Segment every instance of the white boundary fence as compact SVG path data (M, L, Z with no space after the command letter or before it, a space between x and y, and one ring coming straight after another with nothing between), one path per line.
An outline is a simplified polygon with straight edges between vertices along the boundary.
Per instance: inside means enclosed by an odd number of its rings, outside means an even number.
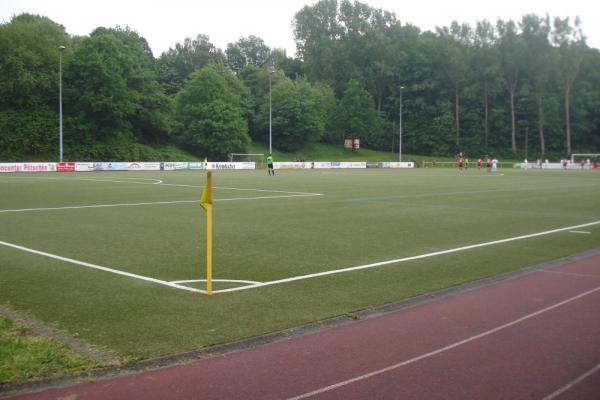
M256 162L180 162L170 161L168 162L41 162L0 163L0 173L37 172L81 172L104 171L167 171L190 170L252 170L257 169ZM329 161L311 161L307 162L274 162L274 168L280 170L332 169L401 168L415 168L414 162L351 162ZM600 170L600 163L584 164L583 169L580 163L574 163L568 162L566 167L561 163L545 163L539 164L530 162L526 163L505 163L501 166L525 169L538 169L555 170L559 169L580 170ZM435 167L456 167L456 162L438 162ZM433 167L432 162L424 162L423 167L428 168ZM473 169L476 163L472 162L468 165Z
M33 172L81 172L104 171L165 171L188 170L257 170L255 162L200 162L70 162L48 163L31 162L19 163L0 163L0 173ZM414 162L387 162L377 163L357 162L315 161L313 162L274 162L274 169L362 169L375 167L380 168L414 168Z

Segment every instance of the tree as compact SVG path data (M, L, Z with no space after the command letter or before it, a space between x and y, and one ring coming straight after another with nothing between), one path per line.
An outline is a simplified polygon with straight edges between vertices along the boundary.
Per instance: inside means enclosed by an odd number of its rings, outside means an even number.
M552 35L554 45L558 47L559 55L559 71L561 83L564 93L565 129L565 141L567 154L571 154L571 93L574 82L578 75L583 56L583 52L585 48L585 41L582 33L579 27L580 22L577 18L575 22L575 27L571 27L569 23L569 18L561 19L555 17L554 24L554 28Z
M542 156L545 154L546 149L544 129L545 122L544 103L545 93L549 78L550 70L549 71L550 51L548 37L550 30L549 17L544 18L540 18L534 15L527 15L522 18L521 25L522 34L526 49L526 53L525 64L529 75L533 81L533 89L536 100L537 113L538 115L537 121L540 144L540 152Z
M158 84L154 70L154 61L145 40L132 30L119 28L111 29L99 28L81 42L78 48L74 50L65 69L65 92L64 100L69 118L66 125L74 133L69 136L71 152L77 147L77 153L70 155L80 155L86 158L97 156L93 153L93 143L113 143L115 147L128 147L132 149L135 142L154 142L164 138L169 129L167 118L170 111L170 103ZM138 158L134 150L121 152L120 157ZM105 147L101 145L103 154L107 156Z
M0 158L7 160L16 160L46 157L57 153L58 143L58 124L59 60L59 45L67 46L67 55L71 50L70 40L63 27L45 17L28 14L22 14L12 18L9 23L0 25L0 104Z
M446 28L438 29L438 33L440 37L439 45L437 54L439 58L438 64L445 73L446 76L453 86L454 92L456 140L456 146L460 149L460 94L461 86L466 79L467 69L469 65L468 61L470 54L467 47L470 43L471 31L469 26L465 24L460 25L454 20L450 29Z
M522 67L521 60L525 57L522 39L518 34L516 24L512 21L506 22L499 20L497 24L497 28L500 35L500 43L499 45L501 57L501 63L506 87L509 93L510 99L511 127L511 148L513 153L517 151L516 136L516 120L515 97Z
M341 128L347 137L360 138L362 143L367 147L380 148L385 144L382 133L382 122L375 109L373 100L371 96L368 92L361 88L357 81L351 79L348 83L343 97L340 102Z
M246 38L241 38L235 43L229 43L225 52L227 58L227 62L232 71L233 71L238 75L244 67L248 65L253 65L257 67L262 67L269 63L271 50L264 42L261 38L251 35Z
M199 34L195 39L186 38L183 43L176 43L175 48L171 48L166 52L162 53L158 60L158 79L164 90L168 95L173 96L179 92L187 82L190 76L193 72L202 68L210 63L217 64L226 63L225 57L222 52L211 43L208 35Z
M293 23L294 35L298 57L304 61L304 69L309 80L325 82L331 86L339 93L343 86L344 79L339 79L339 75L347 70L347 55L342 53L345 49L338 41L343 33L342 28L338 20L338 5L337 0L322 0L311 6L306 6L295 14Z
M489 143L490 129L490 106L489 104L491 92L493 92L494 82L497 78L499 74L498 57L498 52L495 46L496 40L495 31L493 25L489 22L484 20L477 22L474 39L474 44L475 48L474 55L474 66L476 74L482 86L484 114L484 148L487 153Z
M272 99L271 103L272 115L272 130L273 146L279 149L290 152L298 150L310 143L320 140L324 132L325 126L325 115L322 107L325 103L323 92L313 87L305 80L292 81L288 79L282 79L272 86ZM267 97L263 103L258 118L258 122L264 138L269 129L269 102Z
M244 152L250 141L247 131L247 125L242 115L243 111L239 94L229 86L226 79L215 68L209 65L192 74L189 82L178 94L175 99L176 107L176 118L180 132L189 149L196 154L214 159L225 159L230 152Z

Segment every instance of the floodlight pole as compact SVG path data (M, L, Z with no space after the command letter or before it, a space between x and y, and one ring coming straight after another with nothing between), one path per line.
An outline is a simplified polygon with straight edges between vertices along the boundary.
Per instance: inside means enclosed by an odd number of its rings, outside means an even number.
M404 88L403 86L400 86L399 117L399 156L398 161L402 163L402 92Z
M66 47L62 45L58 47L59 53L59 162L63 162L63 131L62 110L62 55Z
M272 154L272 84L271 82L273 70L271 67L269 70L269 154Z

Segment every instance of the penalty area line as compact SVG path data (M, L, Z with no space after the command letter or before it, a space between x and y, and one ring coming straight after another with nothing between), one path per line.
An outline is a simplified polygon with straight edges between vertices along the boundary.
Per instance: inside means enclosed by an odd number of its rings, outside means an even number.
M488 242L481 243L445 250L428 253L409 257L401 258L379 262L351 267L292 277L246 286L213 291L213 293L222 293L231 292L281 284L331 275L367 269L416 260L423 259L480 248L516 241L543 236L561 232L568 231L600 224L600 220L593 222L545 231Z

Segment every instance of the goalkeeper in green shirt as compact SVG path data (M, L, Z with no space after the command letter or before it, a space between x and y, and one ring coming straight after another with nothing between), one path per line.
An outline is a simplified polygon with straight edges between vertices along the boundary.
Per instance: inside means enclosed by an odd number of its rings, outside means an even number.
M273 164L273 158L271 154L269 154L266 159L267 163L268 170L268 174L271 175L272 173L273 177L275 174Z

